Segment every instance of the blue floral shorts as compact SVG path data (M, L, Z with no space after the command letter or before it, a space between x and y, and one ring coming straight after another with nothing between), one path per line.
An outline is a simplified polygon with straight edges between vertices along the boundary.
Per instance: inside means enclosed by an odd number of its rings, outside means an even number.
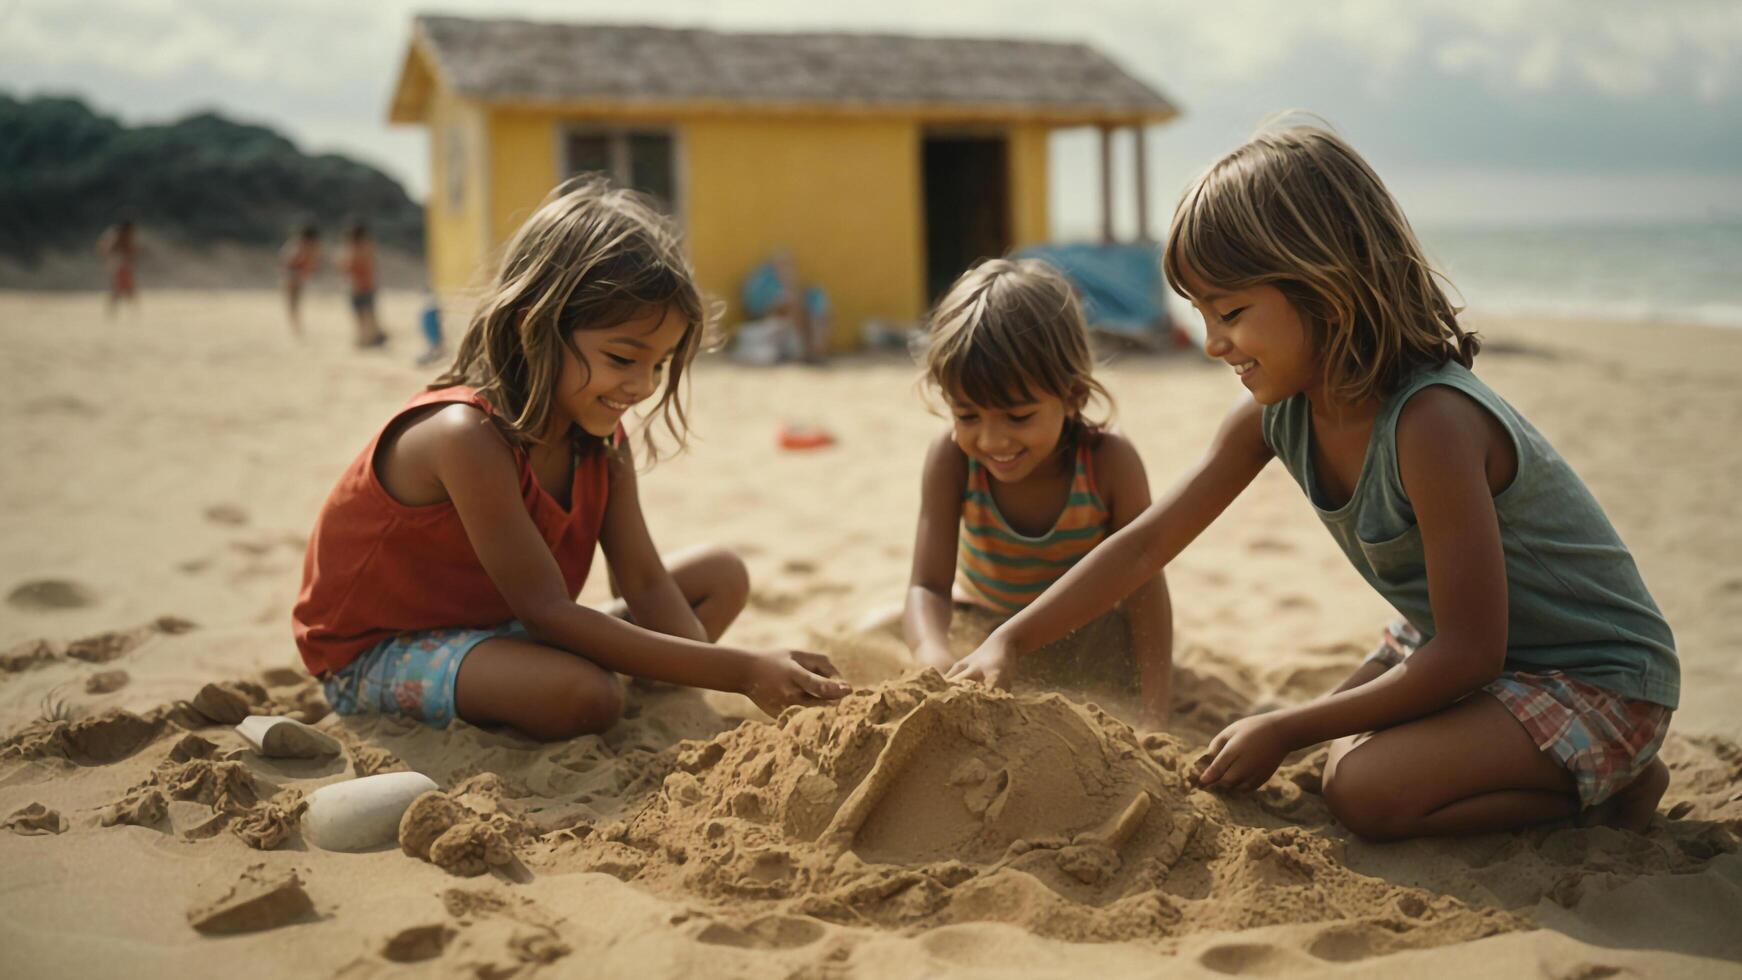
M326 698L337 714L352 715L374 713L401 715L438 728L446 728L456 716L455 689L460 664L476 645L488 639L528 635L517 620L485 629L455 628L403 633L380 642L322 681Z

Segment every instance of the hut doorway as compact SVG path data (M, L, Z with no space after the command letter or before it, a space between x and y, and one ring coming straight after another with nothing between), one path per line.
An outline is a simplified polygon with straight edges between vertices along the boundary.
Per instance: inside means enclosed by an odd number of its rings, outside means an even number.
M928 305L935 302L962 272L979 259L1001 256L1010 248L1007 144L1003 136L948 134L927 134L923 140L923 182L926 285Z

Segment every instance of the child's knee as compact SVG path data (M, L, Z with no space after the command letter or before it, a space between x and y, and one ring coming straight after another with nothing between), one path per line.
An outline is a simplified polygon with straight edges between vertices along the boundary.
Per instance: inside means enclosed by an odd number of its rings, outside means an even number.
M626 697L622 684L614 674L600 670L592 670L565 683L557 709L542 733L535 733L545 740L558 740L603 732L613 726L624 714Z
M712 587L712 598L724 607L741 610L747 602L750 590L750 577L747 565L735 551L721 546L712 546L703 552L700 559L709 570L708 578Z
M1375 768L1352 753L1345 753L1328 761L1323 780L1322 793L1332 814L1349 830L1363 839L1377 841L1394 839L1405 834L1397 809L1397 802L1389 791L1388 781Z

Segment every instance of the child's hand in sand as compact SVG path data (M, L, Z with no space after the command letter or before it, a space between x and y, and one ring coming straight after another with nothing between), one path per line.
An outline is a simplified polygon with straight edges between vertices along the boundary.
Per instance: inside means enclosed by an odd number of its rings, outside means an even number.
M741 693L747 696L762 710L771 716L778 716L786 707L818 701L839 699L852 691L851 686L839 679L839 672L826 656L807 652L783 650L762 653L755 658Z
M989 638L967 657L957 662L945 672L946 679L955 682L979 681L995 688L1008 688L1015 659L1008 647L994 638Z
M1263 784L1275 771L1284 757L1292 748L1273 715L1260 715L1239 720L1229 725L1213 739L1205 752L1198 760L1198 781L1201 786L1237 790L1253 789Z

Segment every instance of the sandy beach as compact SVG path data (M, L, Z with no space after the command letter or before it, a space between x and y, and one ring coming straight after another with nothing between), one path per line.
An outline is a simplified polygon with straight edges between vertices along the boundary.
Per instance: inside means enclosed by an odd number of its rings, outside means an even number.
M847 357L822 368L749 368L709 355L693 369L691 450L642 476L643 507L662 550L723 543L746 557L755 591L728 641L827 652L859 690L837 707L796 709L771 723L739 696L636 688L626 721L609 733L551 745L458 723L446 731L331 715L297 658L288 623L310 525L333 480L385 418L434 374L413 366L415 294L385 293L380 306L395 346L363 355L348 349L348 315L335 296L312 298L306 341L293 341L272 292L150 291L140 312L106 321L98 295L0 292L0 593L0 976L384 976L1298 976L1714 977L1742 975L1742 529L1734 504L1742 475L1742 331L1660 324L1469 319L1489 341L1476 370L1551 439L1608 510L1678 638L1684 695L1664 751L1673 782L1649 834L1560 825L1454 840L1368 845L1333 823L1317 791L1323 749L1298 754L1254 795L1214 796L1186 784L1190 759L1224 723L1258 709L1314 697L1337 684L1369 648L1390 611L1360 580L1277 465L1168 570L1178 626L1173 730L1133 732L1117 699L959 689L911 670L893 633L854 629L868 611L899 600L906 581L924 445L944 423L926 410L905 357ZM321 785L400 768L428 774L478 826L478 852L447 868L391 848L356 855L316 849L297 827L301 799ZM1115 359L1102 375L1159 491L1185 471L1242 389L1232 375L1191 352ZM249 876L283 882L292 871L301 894L277 927L220 937L194 930L189 916ZM231 727L246 714L292 714L340 740L344 752L328 760L263 759ZM783 420L828 426L838 445L813 452L780 451L774 433ZM607 599L601 561L582 600Z

